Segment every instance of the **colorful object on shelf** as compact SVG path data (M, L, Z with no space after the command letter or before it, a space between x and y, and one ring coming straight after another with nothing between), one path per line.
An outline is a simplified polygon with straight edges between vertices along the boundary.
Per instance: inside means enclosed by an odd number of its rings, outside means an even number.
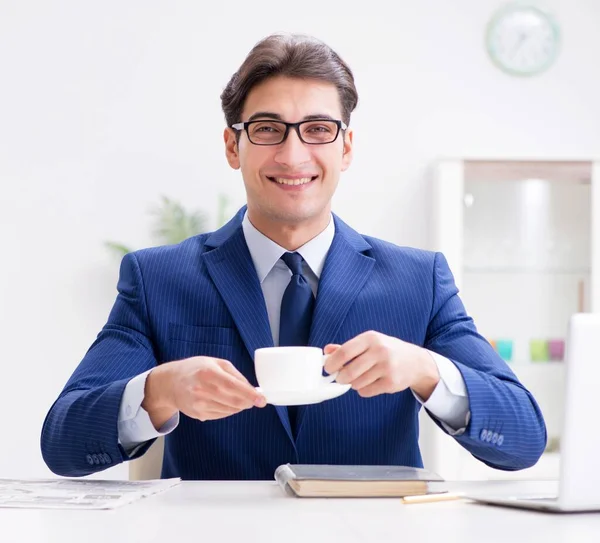
M489 339L491 340L488 340L488 341L494 350L498 349L497 348L496 342L497 341Z
M552 361L563 361L565 352L565 341L560 339L553 339L548 341L548 347L549 359Z
M532 339L530 342L530 357L532 362L543 362L548 361L549 357L548 347L548 343L546 340L538 339Z
M502 359L508 362L512 361L513 353L513 341L505 339L499 339L495 341L496 346L496 350Z

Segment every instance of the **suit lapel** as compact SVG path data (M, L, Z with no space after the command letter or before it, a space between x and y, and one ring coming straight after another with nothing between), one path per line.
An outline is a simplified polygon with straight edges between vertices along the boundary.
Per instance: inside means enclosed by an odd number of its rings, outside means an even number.
M334 341L337 332L344 321L348 312L371 273L375 259L362 253L372 247L357 233L339 219L334 216L336 223L336 234L329 250L319 282L309 341L309 345L324 348L325 345ZM301 406L298 411L296 439L298 439L306 412L306 407Z
M256 349L274 346L263 294L245 239L241 225L245 208L244 208L227 224L208 238L205 245L215 248L202 255L208 272L229 310L252 360ZM289 437L293 441L290 423L286 407L274 406Z
M370 249L370 245L356 232L335 217L336 225L336 233L326 259L319 283L309 342L310 345L322 347L333 341L349 310L369 276L371 272L375 261L372 257L364 255L363 251Z
M230 312L242 339L253 360L255 349L274 346L263 294L245 239L241 225L246 209L245 205L231 221L211 235L205 243L207 249L203 257L207 270ZM363 253L371 248L365 239L334 215L336 233L326 258L325 263L319 282L309 341L309 345L323 347L334 339L354 301L371 273L375 260ZM290 440L295 444L286 407L274 406ZM300 407L298 414L298 434L304 416L305 408Z
M252 358L256 349L273 346L273 342L264 298L252 260L245 242L241 227L226 243L214 250L204 254L204 260L208 271L214 283L225 302L234 320L246 347Z

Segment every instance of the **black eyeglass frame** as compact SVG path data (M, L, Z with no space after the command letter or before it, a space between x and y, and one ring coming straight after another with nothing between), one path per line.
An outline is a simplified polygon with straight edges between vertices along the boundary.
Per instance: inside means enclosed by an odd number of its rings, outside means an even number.
M291 127L295 130L301 142L307 145L324 145L334 143L339 136L340 131L345 131L348 127L343 121L329 118L315 118L294 123L290 123L277 119L260 119L232 124L230 127L238 132L245 131L250 142L254 145L267 146L280 145L286 141ZM274 122L285 125L285 131L282 140L276 143L257 143L252 140L249 131L249 127L254 123ZM337 131L334 138L330 141L324 142L308 142L303 139L300 130L300 126L307 123L319 122L320 121L331 122L335 123L337 127Z

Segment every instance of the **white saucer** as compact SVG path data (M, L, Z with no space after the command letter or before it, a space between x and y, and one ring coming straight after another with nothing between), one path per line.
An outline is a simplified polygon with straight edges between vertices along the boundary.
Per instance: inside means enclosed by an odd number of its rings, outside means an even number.
M303 391L263 391L260 387L256 387L256 390L262 393L265 397L267 402L273 405L288 406L315 404L341 396L351 388L351 384L341 384L332 382L311 390Z

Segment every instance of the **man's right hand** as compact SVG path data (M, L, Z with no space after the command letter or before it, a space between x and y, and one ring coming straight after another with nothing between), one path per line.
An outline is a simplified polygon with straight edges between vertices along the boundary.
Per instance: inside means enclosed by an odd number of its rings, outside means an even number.
M229 361L221 359L200 356L162 364L149 373L145 385L145 396L141 406L147 411L154 426L157 430L174 415L179 411L190 417L203 421L214 420L230 416L251 407L264 407L266 403L265 399Z

